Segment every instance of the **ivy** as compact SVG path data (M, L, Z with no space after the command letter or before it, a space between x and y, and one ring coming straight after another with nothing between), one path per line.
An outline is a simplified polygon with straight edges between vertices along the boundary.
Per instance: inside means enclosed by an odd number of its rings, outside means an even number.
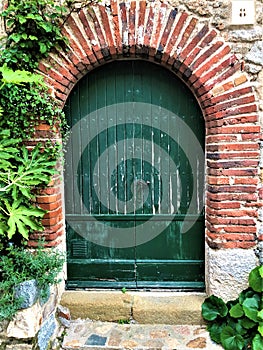
M8 35L5 48L2 54L2 60L10 67L24 69L32 71L37 67L38 63L42 58L46 57L51 50L55 48L65 48L66 40L61 33L60 26L61 21L69 10L64 6L57 6L55 1L51 0L10 0L7 9L0 14L4 19Z
M202 315L205 320L208 321L208 329L211 339L218 343L222 344L223 348L227 350L246 350L250 349L255 350L263 350L263 266L258 266L249 273L249 288L241 292L239 296L236 300L225 303L222 299L213 295L206 299L202 306Z
M0 128L12 130L12 137L16 138L18 137L24 139L31 138L33 133L34 133L36 124L42 121L50 125L60 124L62 130L65 126L65 121L64 114L48 92L47 88L43 85L37 84L33 82L29 82L23 86L12 83L5 84L0 95L0 106L9 106L5 110L4 117L0 121Z

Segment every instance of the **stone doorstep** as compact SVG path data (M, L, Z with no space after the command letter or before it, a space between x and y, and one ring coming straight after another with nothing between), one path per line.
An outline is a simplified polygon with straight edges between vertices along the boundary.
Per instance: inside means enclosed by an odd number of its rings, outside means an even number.
M104 291L96 290L89 291L65 291L62 296L61 303L62 306L69 308L72 319L87 319L101 321L118 322L128 320L133 320L137 323L144 324L158 324L181 325L187 324L196 325L200 325L204 324L201 314L201 306L206 296L204 293L186 293L167 291L168 292L156 291L152 292L134 291L127 291L125 294L120 291Z

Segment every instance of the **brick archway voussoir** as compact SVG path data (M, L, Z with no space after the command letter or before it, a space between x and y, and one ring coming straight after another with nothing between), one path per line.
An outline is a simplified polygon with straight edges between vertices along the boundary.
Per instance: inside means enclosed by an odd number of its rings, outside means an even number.
M105 3L80 9L70 15L63 27L63 33L68 39L68 51L53 53L45 60L40 63L39 68L57 99L64 104L72 89L81 78L96 67L115 59L144 59L156 62L171 70L185 82L194 94L202 109L207 129L207 209L206 213L207 241L211 247L244 248L255 246L257 217L256 210L259 204L257 188L258 184L257 171L259 152L260 127L258 123L258 109L253 89L248 80L246 73L242 71L242 64L232 52L229 46L219 35L217 31L186 12L181 12L167 4L160 1L149 2L143 1L122 1L112 0Z

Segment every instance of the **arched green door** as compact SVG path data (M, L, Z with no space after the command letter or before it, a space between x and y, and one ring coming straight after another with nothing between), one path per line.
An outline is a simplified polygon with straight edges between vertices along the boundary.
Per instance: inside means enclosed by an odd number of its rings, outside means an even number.
M110 287L204 289L204 219L203 206L204 184L204 123L201 111L191 92L173 73L153 63L136 60L126 60L107 64L86 75L73 90L67 102L65 110L71 130L66 153L65 182L68 262L68 288L83 287Z

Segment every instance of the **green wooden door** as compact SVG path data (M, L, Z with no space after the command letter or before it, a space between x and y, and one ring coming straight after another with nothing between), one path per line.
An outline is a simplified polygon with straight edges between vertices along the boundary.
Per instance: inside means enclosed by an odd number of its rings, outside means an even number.
M105 287L202 289L204 285L204 215L203 211L204 157L204 123L200 109L192 94L180 80L169 71L151 62L135 61L117 61L96 69L81 80L73 90L65 108L71 132L67 146L65 170L65 185L68 263L68 288L83 287Z

